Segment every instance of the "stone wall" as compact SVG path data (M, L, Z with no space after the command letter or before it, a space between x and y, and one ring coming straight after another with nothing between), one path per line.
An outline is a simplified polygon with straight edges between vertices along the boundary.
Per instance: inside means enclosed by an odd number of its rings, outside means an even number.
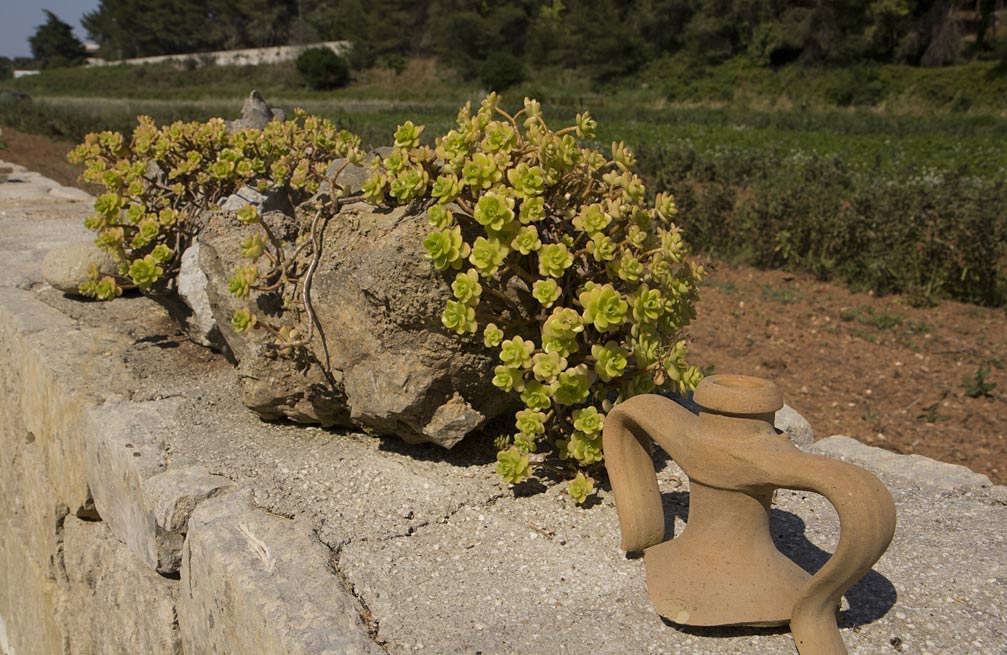
M333 586L325 548L304 535L287 531L288 521L254 508L248 493L238 493L226 478L198 466L169 468L163 438L168 423L177 420L178 403L171 399L134 403L114 394L99 405L100 381L115 378L107 369L110 350L128 348L128 339L100 328L85 328L21 290L0 287L0 479L0 502L8 509L0 524L0 646L7 655L159 653L274 653L301 652L378 653L351 595Z
M300 45L265 47L173 55L155 56L108 61L100 59L90 59L88 66L129 65L142 65L168 63L179 65L190 65L198 67L205 65L234 66L246 66L281 63L295 60L302 51L308 48L325 47L344 57L351 47L350 41L331 41Z

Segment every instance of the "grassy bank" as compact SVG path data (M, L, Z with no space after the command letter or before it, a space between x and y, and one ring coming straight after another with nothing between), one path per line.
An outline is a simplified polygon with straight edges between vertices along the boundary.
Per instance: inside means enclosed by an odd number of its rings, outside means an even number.
M862 108L890 115L920 115L938 113L1003 115L1007 106L1007 72L1001 63L991 61L936 68L873 64L836 68L793 65L776 68L762 66L746 57L737 57L715 66L702 66L683 55L655 60L635 75L599 87L582 73L561 69L529 70L527 79L508 92L513 97L534 96L552 105L622 108L626 106L660 109L669 105L696 104L761 111L826 111L834 109ZM45 96L140 98L190 101L241 97L254 87L270 97L287 100L382 100L454 103L478 92L477 83L462 81L456 73L429 58L411 59L401 72L379 67L354 72L351 86L334 92L310 91L292 63L256 66L184 68L168 64L46 70L41 75L0 82L0 88Z
M944 296L997 307L1007 302L1007 119L983 108L998 97L999 85L968 90L995 69L990 63L963 67L956 97L948 70L914 73L918 77L885 86L889 91L873 108L841 108L841 96L827 102L841 70L816 77L807 69L761 72L751 79L738 76L748 69L732 61L691 82L682 73L677 83L694 85L686 99L708 104L669 104L667 89L633 87L600 94L580 80L562 77L543 94L541 80L532 80L504 95L514 104L525 94L546 97L548 114L565 120L585 106L599 119L599 141L624 140L638 150L642 171L654 189L669 189L678 196L683 224L694 247L722 258L763 267L809 270L822 279L842 279L852 286L881 293L906 293L914 303L928 303ZM415 76L374 69L343 91L327 95L303 90L293 73L282 66L184 71L161 67L146 71L121 67L68 72L56 71L17 81L18 88L35 95L33 102L0 104L0 123L23 130L76 140L97 129L131 132L137 114L147 114L162 122L236 116L246 92L254 86L281 107L302 106L310 112L332 118L371 145L386 144L396 125L408 119L427 125L427 138L451 128L458 104L479 97L479 91L448 77L440 79L432 62L413 61ZM944 89L931 104L906 105L906 99L932 86ZM712 103L716 87L735 80L731 102ZM972 92L966 112L953 99ZM804 89L806 102L794 102L795 89ZM889 75L888 68L876 67L876 75Z

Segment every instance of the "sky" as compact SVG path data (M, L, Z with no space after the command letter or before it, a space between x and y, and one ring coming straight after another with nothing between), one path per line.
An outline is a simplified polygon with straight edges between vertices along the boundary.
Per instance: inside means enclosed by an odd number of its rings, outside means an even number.
M86 40L86 32L80 25L80 19L84 14L97 8L101 0L0 0L0 56L14 57L19 56L30 57L31 53L28 40L34 33L36 28L45 22L44 9L48 9L74 28L76 34L82 41Z

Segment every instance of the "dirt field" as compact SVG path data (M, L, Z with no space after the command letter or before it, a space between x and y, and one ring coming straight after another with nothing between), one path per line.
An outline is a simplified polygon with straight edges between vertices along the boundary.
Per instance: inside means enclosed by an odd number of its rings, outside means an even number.
M867 294L856 294L839 285L821 283L806 275L732 267L712 262L697 320L691 329L693 361L709 372L745 373L771 378L781 386L788 402L810 421L818 437L842 433L900 453L916 453L976 469L1002 484L1007 482L1007 312L951 302L924 309L911 308L898 297L877 298ZM65 162L65 152L73 145L5 129L2 138L9 145L0 158L26 166L65 184L76 184L77 168Z

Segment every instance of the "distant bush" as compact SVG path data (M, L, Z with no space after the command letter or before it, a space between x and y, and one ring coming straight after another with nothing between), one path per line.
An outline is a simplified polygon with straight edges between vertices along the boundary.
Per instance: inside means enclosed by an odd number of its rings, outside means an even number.
M504 52L494 52L488 56L486 60L480 63L478 69L478 74L480 82L487 91L502 91L524 80L525 72L523 61L517 56Z
M328 48L320 47L307 49L300 54L296 62L297 69L309 86L316 90L326 90L340 88L346 86L350 80L350 70L347 61Z
M716 257L760 267L805 270L824 280L841 279L854 288L907 295L911 303L925 306L943 297L995 307L1007 304L1007 182L1002 176L984 178L958 170L941 171L906 165L887 173L853 166L840 156L727 149L700 155L688 144L658 144L639 148L640 165L650 184L673 192L682 210L680 222L691 245Z

